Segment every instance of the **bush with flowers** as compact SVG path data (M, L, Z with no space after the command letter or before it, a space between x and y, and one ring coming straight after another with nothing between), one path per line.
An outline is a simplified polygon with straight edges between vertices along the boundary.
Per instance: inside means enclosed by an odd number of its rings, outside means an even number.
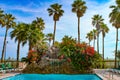
M75 41L76 40L70 37L64 37L61 44L60 45L60 57L58 58L62 59L66 59L69 63L70 62L71 65L72 63L73 68L79 71L83 71L93 69L91 68L95 65L93 64L97 62L93 60L96 60L96 54L97 54L94 49L94 48L88 45L86 45L88 44L84 42L82 43L78 43ZM97 58L99 57L98 55Z
M94 54L95 54L94 48L89 46L85 43L80 43L82 44L79 43L74 46L75 48L73 49L75 49L72 53L71 51L71 55L67 57L70 57L72 65L78 70L87 70L91 68Z
M29 64L37 61L38 57L38 55L36 51L32 50L31 49L28 53L27 60L28 58L28 62Z

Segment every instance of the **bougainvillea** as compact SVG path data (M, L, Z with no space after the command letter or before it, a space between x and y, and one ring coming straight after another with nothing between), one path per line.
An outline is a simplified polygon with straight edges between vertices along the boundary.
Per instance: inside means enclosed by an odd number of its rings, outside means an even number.
M27 57L29 61L29 64L33 62L36 62L37 60L38 55L36 51L32 50L31 49L28 53L28 56Z

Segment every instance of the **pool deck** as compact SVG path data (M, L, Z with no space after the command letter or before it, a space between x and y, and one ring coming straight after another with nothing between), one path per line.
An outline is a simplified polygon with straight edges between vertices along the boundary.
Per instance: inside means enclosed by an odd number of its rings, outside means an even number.
M95 74L96 74L104 80L120 80L120 74L117 74L112 72L108 72L107 69L94 69Z
M11 73L0 73L0 80L2 80L4 78L17 75L18 74L20 73L9 72Z

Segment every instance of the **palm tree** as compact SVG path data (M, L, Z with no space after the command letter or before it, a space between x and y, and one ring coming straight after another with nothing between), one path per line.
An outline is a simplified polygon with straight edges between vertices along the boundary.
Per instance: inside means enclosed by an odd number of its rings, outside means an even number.
M102 48L103 60L104 62L104 39L107 32L108 34L109 29L106 24L103 23L99 26L101 26L102 38ZM104 69L104 65L103 63L103 67Z
M44 20L42 18L38 18L37 16L37 19L33 21L32 20L32 25L35 26L35 27L40 29L40 31L44 30L45 26Z
M110 19L110 23L112 23L112 24L116 29L116 42L115 53L115 66L114 67L116 68L117 63L116 65L117 57L116 56L117 56L118 42L118 30L120 27L120 0L116 0L116 5L117 3L116 7L115 5L110 6L111 9L112 7L112 11L109 15Z
M14 18L11 14L5 14L3 20L4 23L3 24L4 26L2 27L6 27L6 30L4 40L2 52L1 62L5 61L4 60L4 55L6 43L6 39L8 31L10 28L15 26L17 24L13 21L15 20L15 16Z
M24 33L27 31L23 28L27 27L25 25L27 24L24 23L21 23L17 24L17 25L13 30L12 32L11 30L11 39L15 38L15 43L17 41L18 42L17 49L17 62L16 67L20 66L19 65L19 61L20 49L20 43L23 43L22 45L24 46L25 44L24 43L26 43L25 37L27 36L24 36Z
M87 32L86 38L88 38L89 42L89 46L90 44L90 43L94 38L93 32L91 30L88 34Z
M44 35L39 29L34 27L33 25L29 24L28 24L26 28L28 30L27 33L27 39L29 43L29 49L30 51L33 47L34 48L35 45L42 39L43 39Z
M49 16L53 16L54 23L54 27L53 38L53 47L54 45L55 40L56 26L56 22L60 20L58 19L63 15L64 11L61 9L62 5L60 5L57 3L54 4L50 6L51 7L47 9L47 10L49 14Z
M20 50L20 46L21 42L23 47L28 41L29 45L29 50L31 50L36 44L37 46L38 41L42 40L41 39L42 36L43 38L43 33L38 29L40 28L34 28L36 27L31 24L19 23L14 29L11 33L11 38L15 38L15 42L18 41L17 52L17 62L16 67L18 67L19 63L19 58Z
M84 1L80 0L75 0L72 5L72 12L76 13L78 20L78 43L80 43L80 17L82 17L85 12L87 8L85 5L86 3Z
M95 42L97 34L97 30L93 29L92 33L93 31L93 40L94 38L93 45L95 49Z
M97 14L98 15L94 15L92 19L92 25L96 27L97 33L97 51L99 54L99 37L100 29L100 25L103 21L105 19L102 19L102 16L101 16Z
M51 40L53 40L53 34L51 33L49 33L46 35L47 39L48 41L49 39L49 47L51 43Z

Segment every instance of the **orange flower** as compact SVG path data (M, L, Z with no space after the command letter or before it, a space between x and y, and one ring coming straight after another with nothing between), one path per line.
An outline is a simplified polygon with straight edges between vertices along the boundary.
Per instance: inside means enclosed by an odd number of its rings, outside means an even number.
M95 52L94 49L94 47L92 47L88 46L86 49L86 53L91 56L93 56Z

